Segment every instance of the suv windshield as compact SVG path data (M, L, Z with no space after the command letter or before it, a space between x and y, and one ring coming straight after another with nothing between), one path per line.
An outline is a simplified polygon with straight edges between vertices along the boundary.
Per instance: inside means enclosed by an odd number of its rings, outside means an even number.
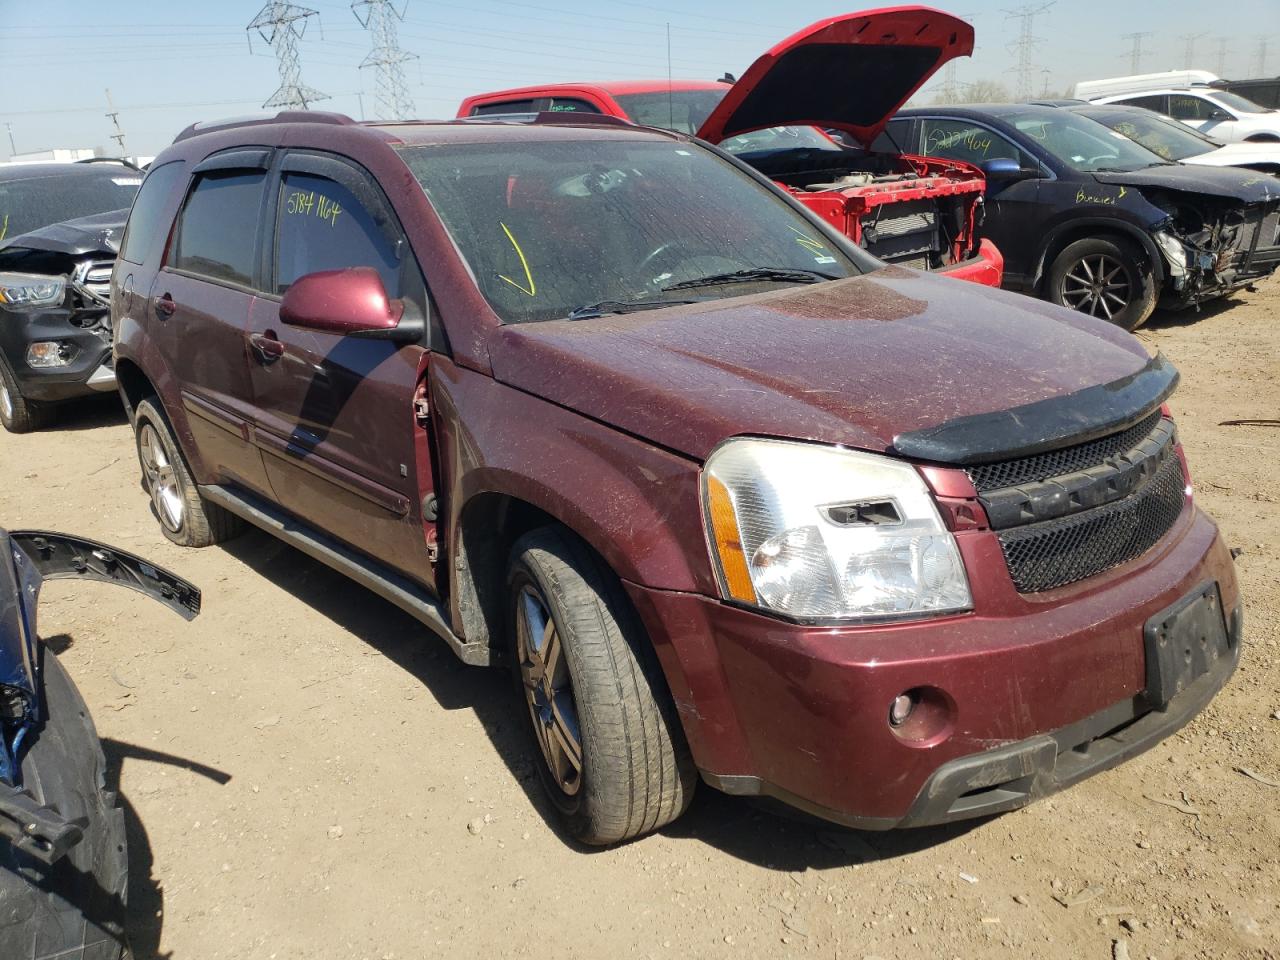
M711 89L629 94L615 94L614 98L632 120L638 124L658 127L692 135L698 131L731 87L727 84L721 89Z
M1075 113L1061 110L1051 112L1038 110L1034 112L1003 114L1005 120L1013 124L1019 132L1033 140L1064 164L1080 172L1114 171L1127 172L1168 162L1132 140L1100 123Z
M21 179L0 179L0 242L56 223L129 207L141 183L142 174L128 167L113 164L93 173L43 173L36 167Z
M1165 160L1178 161L1208 153L1221 147L1220 143L1197 132L1188 125L1136 109L1119 116L1106 110L1095 112L1085 109L1075 111L1088 118L1093 119L1136 142Z
M561 319L592 304L633 304L738 296L807 280L853 276L875 266L875 261L856 262L799 212L738 168L691 142L625 139L524 141L400 147L399 152L451 233L494 311L507 323ZM757 275L704 284L697 281L744 271L790 271L769 276Z

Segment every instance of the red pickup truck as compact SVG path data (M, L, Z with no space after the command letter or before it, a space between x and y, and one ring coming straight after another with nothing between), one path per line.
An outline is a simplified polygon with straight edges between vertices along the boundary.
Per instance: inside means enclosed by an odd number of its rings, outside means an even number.
M757 59L738 82L660 80L539 85L475 95L463 100L457 116L494 118L547 111L612 117L699 136L753 167L880 259L992 286L1001 285L1004 258L990 241L977 239L986 180L980 169L962 162L903 153L884 131L888 120L943 64L973 51L973 26L955 17L923 7L903 7L843 15L820 21L789 37ZM835 129L861 146L861 150L845 148L817 128Z

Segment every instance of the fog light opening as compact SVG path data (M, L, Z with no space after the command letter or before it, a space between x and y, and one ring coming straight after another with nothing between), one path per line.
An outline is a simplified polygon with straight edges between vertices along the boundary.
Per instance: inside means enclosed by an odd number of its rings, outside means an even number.
M74 346L57 341L41 341L30 344L27 353L27 364L33 368L44 368L64 366L70 363L74 356Z
M916 700L911 691L898 695L891 704L889 712L889 724L894 727L899 727L909 719L916 705Z

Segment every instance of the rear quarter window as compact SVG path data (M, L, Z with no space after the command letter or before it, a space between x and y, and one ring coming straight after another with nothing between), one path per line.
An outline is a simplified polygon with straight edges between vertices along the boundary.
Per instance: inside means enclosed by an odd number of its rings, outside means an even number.
M212 173L200 176L188 197L181 216L170 266L212 279L248 286L253 285L266 174L260 171Z
M168 234L170 221L166 216L169 200L185 172L186 162L176 161L150 169L132 207L121 248L120 258L134 264L145 264L162 248Z

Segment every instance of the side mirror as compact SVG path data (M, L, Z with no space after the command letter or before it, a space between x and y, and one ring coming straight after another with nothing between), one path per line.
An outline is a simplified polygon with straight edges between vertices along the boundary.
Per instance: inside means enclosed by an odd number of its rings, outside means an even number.
M1210 112L1209 119L1213 121L1228 121L1236 119L1224 109L1216 108Z
M994 158L982 162L980 166L988 180L994 182L1008 182L1033 178L1036 174L1035 170L1025 169L1015 160L1008 158Z
M289 286L281 302L280 319L288 325L339 335L392 340L417 340L421 335L421 324L400 324L405 312L404 300L390 300L377 270L370 267L353 267L345 269L315 272L300 277Z

